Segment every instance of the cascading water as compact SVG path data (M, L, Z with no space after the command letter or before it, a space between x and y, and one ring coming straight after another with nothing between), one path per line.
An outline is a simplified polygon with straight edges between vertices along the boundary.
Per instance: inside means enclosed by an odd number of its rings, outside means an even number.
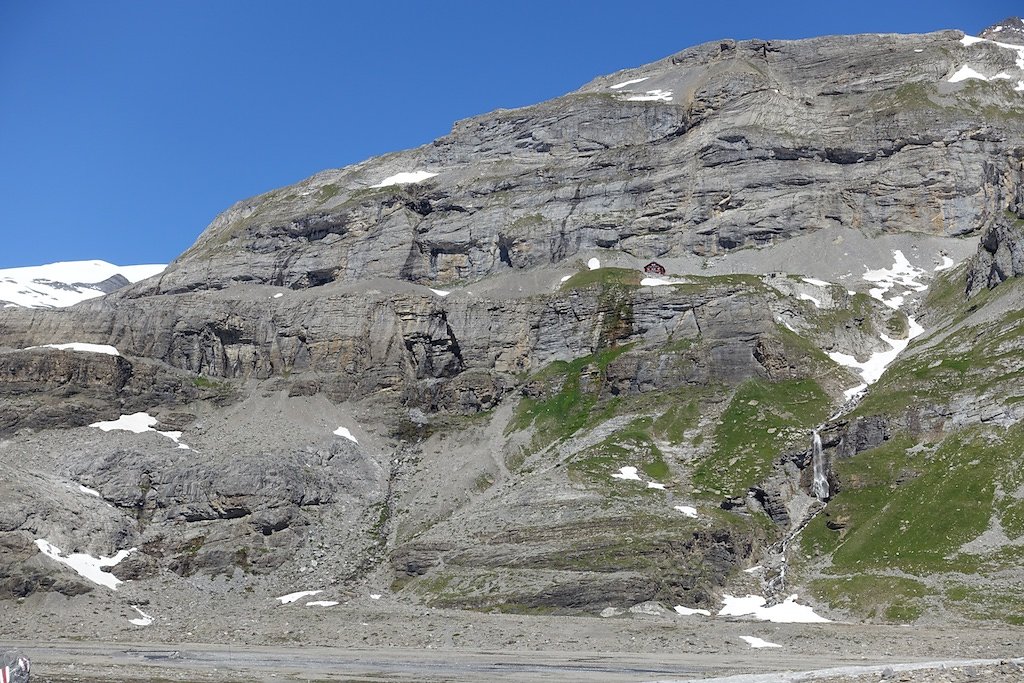
M827 477L822 445L821 439L817 430L812 430L812 458L813 480L811 493L819 500L826 501L830 495L830 485Z
M762 580L766 595L777 595L785 591L789 548L793 541L825 506L813 505L804 508L801 521L793 526L788 534L778 543L772 546L767 554L768 559L766 563L769 567ZM825 504L830 496L830 485L828 480L822 442L817 429L812 431L811 451L813 479L810 493L819 501Z

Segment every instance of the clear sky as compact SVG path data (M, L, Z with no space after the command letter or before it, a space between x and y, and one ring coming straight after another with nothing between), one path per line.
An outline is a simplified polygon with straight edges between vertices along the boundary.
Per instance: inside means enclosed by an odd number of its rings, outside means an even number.
M974 33L1007 16L1024 12L1019 0L747 1L458 0L404 1L137 0L125 1L0 0L0 268L98 257L121 265L169 261L189 246L214 216L233 202L299 180L325 168L339 167L385 152L420 145L447 133L455 120L491 110L532 104L571 91L598 75L653 61L698 43L726 37L783 39L856 32L923 32L953 27Z

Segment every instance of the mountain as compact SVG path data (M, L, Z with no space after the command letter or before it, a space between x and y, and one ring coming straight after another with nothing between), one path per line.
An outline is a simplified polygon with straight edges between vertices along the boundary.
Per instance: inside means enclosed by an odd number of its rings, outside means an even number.
M979 37L989 40L1015 45L1024 46L1024 20L1018 17L1010 17L984 30Z
M0 436L9 492L0 503L0 595L45 613L48 594L71 595L60 623L72 633L112 633L96 605L145 621L163 639L187 628L214 634L225 614L240 619L298 601L320 608L371 592L397 604L536 614L608 615L721 609L782 620L1019 620L1024 517L1019 381L1022 359L1019 277L1024 271L1024 48L946 31L932 34L835 36L797 41L717 41L593 81L555 101L473 117L429 145L330 171L236 204L217 217L189 250L155 276L63 310L0 309ZM115 346L119 356L46 347L73 342ZM760 594L771 608L733 597Z
M0 269L0 305L7 307L63 307L70 306L90 298L98 297L162 272L166 265L117 266L103 261L60 262L40 266Z

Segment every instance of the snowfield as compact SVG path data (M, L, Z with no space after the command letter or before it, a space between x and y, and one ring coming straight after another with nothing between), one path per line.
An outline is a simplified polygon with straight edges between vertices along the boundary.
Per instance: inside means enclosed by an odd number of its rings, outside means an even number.
M122 581L112 574L102 569L115 566L137 549L135 548L121 550L111 557L104 557L96 558L85 553L74 553L64 556L59 548L44 539L36 539L35 544L43 554L69 567L81 576L96 584L115 590Z
M71 306L85 300L104 295L103 291L94 286L120 274L131 283L140 281L161 273L167 266L163 264L153 264L130 266L120 266L99 260L60 262L37 266L0 269L0 302L8 306L38 308L55 308Z
M349 440L353 442L358 444L357 439L353 436L351 432L347 427L339 426L333 433L333 434Z
M60 350L67 350L91 353L96 353L115 356L121 356L116 348L112 346L77 342L69 342L71 343L47 344L39 346L27 347L26 350L45 348Z
M436 176L439 173L424 171L412 171L410 172L401 172L385 178L377 184L369 186L372 188L380 188L394 185L411 184L415 184Z
M179 449L190 450L189 446L179 442L182 432L178 431L158 431L153 427L158 423L157 419L146 412L140 412L129 415L122 415L117 420L96 422L88 425L106 432L111 431L127 431L138 434L150 431L155 432L171 440L177 444Z
M718 616L750 616L762 621L767 621L777 623L829 623L829 620L816 614L810 607L796 603L798 595L791 595L783 602L769 607L765 607L767 600L763 597L749 594L743 598L724 594L722 599L723 605Z

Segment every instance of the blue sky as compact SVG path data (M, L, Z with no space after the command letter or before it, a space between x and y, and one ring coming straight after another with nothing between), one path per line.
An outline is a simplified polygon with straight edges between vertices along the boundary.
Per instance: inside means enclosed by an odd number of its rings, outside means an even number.
M98 258L121 264L167 262L186 249L215 215L235 201L380 153L420 145L447 133L455 120L495 109L522 106L560 95L602 74L649 62L701 42L725 37L782 39L855 32L921 32L954 27L973 33L1022 9L1018 2L987 1L729 2L476 1L386 2L229 0L111 1L2 0L0 14L0 268L57 261Z

